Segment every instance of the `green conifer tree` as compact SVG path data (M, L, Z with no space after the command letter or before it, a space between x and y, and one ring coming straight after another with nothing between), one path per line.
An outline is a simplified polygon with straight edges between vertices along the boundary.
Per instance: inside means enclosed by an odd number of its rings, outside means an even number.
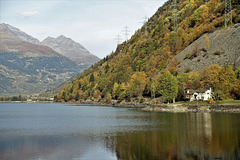
M165 70L162 70L160 75L158 79L157 92L163 96L165 97L168 102L173 101L174 103L177 96L178 91L177 82L176 78L173 76L172 76L170 72L164 69Z

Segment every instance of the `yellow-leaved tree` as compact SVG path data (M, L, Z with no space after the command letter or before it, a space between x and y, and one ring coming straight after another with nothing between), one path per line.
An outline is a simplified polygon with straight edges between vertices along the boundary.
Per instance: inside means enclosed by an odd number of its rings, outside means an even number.
M147 81L147 77L146 79L147 75L143 72L135 72L132 76L130 82L131 88L133 88L133 92L134 96L141 97L143 93L143 91L145 88Z

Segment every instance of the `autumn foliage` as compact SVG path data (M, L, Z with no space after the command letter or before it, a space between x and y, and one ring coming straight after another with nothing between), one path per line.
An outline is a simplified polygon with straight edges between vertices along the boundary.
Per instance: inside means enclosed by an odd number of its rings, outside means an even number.
M213 88L220 96L218 98L230 97L233 98L239 98L239 81L237 69L227 65L223 67L216 65L207 68L200 73L195 72L191 72L191 69L186 73L176 70L176 66L179 62L174 61L172 58L195 40L205 34L206 44L206 49L209 49L209 40L206 33L213 32L218 28L224 26L224 1L218 0L211 0L207 3L202 0L184 0L179 3L177 14L177 19L178 25L176 31L174 27L174 12L169 12L172 8L174 1L169 0L161 7L158 10L141 29L137 30L130 40L119 45L115 51L85 71L73 82L65 87L57 97L57 101L76 101L85 100L102 101L109 102L113 99L118 100L128 100L134 97L146 97L153 98L162 96L169 102L176 100L183 100L184 96L185 88L200 89L206 89ZM233 18L233 23L240 23L240 2L235 0L232 9L234 11ZM189 53L190 60L195 53ZM200 49L196 46L196 52Z

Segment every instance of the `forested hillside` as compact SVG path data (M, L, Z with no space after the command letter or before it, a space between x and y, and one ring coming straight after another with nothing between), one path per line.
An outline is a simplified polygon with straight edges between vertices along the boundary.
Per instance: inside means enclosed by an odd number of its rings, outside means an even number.
M206 46L203 48L196 47L186 58L190 59L195 56L198 51L203 51L207 53L209 41L207 34L213 32L218 29L224 29L225 25L225 0L177 0L176 4L174 0L169 0L149 19L147 23L132 36L131 39L118 46L115 52L105 58L97 63L80 75L78 79L66 86L56 98L57 101L74 101L87 100L109 102L113 99L121 101L125 100L129 101L134 98L144 97L155 98L161 97L162 101L168 102L176 100L184 100L185 88L198 89L208 89L211 87L214 91L216 99L231 98L240 98L240 68L235 65L231 66L227 65L222 66L214 65L206 68L200 72L194 72L191 70L178 70L177 67L180 63L174 59L175 56L201 36L205 35ZM232 24L228 20L226 24L228 27L240 22L240 2L237 0L232 0Z

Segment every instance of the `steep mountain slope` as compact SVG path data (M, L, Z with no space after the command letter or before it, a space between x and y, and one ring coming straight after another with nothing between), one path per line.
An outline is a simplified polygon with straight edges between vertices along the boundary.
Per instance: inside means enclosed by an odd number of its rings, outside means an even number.
M0 28L1 30L5 28L5 29L7 28L9 32L10 32L17 37L27 42L29 42L35 44L39 44L40 42L39 40L29 35L24 32L23 32L17 28L7 24L2 23L1 25L0 23Z
M216 0L205 1L203 0L169 0L149 19L147 23L132 36L130 40L118 46L116 50L112 55L108 56L81 74L77 80L65 87L57 97L59 101L72 101L82 99L90 99L96 101L104 101L108 102L112 99L124 100L130 100L135 97L157 97L161 96L168 101L176 99L183 100L184 92L184 88L189 88L196 89L213 87L224 95L230 97L238 97L235 93L240 92L240 82L237 78L239 73L237 69L233 71L230 66L216 67L214 71L217 75L212 79L209 70L213 70L208 68L200 73L185 73L178 71L177 66L182 63L173 58L200 37L207 33L211 33L218 29L223 28L225 23L224 18L225 18L224 9L225 5L224 1ZM230 26L236 23L240 23L240 2L237 0L232 0L232 20L233 24L227 23ZM228 53L238 55L238 50L235 52ZM239 40L239 36L233 40ZM235 61L232 57L230 61ZM229 64L234 64L234 62L229 62ZM176 1L178 5L174 5ZM229 89L222 90L227 87ZM228 78L223 76L229 76Z
M56 38L49 37L42 41L41 44L47 46L48 46L75 62L79 65L86 65L90 66L93 64L94 64L100 60L99 58L92 54L81 45L73 40L62 35Z
M177 69L179 69L183 71L189 70L190 71L196 71L200 72L201 71L205 68L210 66L214 64L218 64L220 66L225 66L228 64L232 66L236 65L236 67L240 66L240 24L237 24L232 27L231 27L224 29L218 30L212 33L206 34L202 36L182 51L177 55L173 59L180 63L177 65ZM207 38L209 42L208 45L208 50L206 46L206 42Z
M15 94L39 90L43 90L49 87L54 86L68 79L72 76L82 71L82 68L66 57L58 53L52 49L46 46L37 45L29 42L25 41L17 36L12 32L12 28L16 28L9 25L2 24L0 28L0 67L0 95Z

